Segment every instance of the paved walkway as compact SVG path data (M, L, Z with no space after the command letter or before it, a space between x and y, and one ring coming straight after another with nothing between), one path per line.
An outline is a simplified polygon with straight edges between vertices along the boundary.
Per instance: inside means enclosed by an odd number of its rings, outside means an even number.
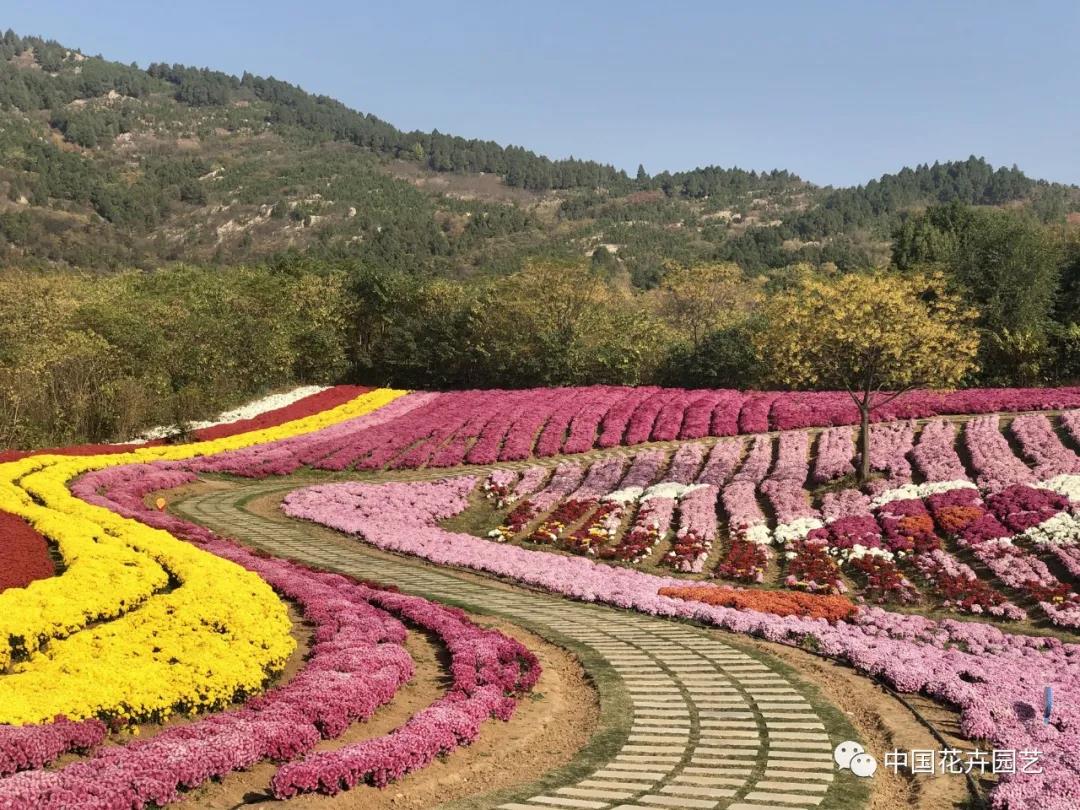
M614 669L633 712L631 730L621 749L610 761L583 779L518 802L499 805L504 810L617 810L671 808L741 810L828 807L833 778L832 748L841 740L830 740L821 719L796 685L765 663L716 639L715 634L674 622L518 589L494 588L423 563L375 554L359 541L328 542L321 529L284 517L277 521L248 512L242 505L252 497L288 490L279 484L256 484L195 495L172 506L176 511L203 525L268 552L359 577L395 584L404 591L475 607L588 646Z

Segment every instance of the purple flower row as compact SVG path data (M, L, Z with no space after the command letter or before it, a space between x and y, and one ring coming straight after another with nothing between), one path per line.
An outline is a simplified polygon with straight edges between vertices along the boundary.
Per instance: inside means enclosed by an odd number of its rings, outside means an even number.
M1041 414L1027 414L1018 416L1010 423L1010 431L1016 439L1025 455L1035 463L1034 474L1040 481L1048 480L1060 475L1080 473L1080 457L1061 442L1047 417Z
M739 439L719 440L713 447L696 479L696 483L706 484L719 487L725 484L732 476L743 452L743 441Z
M854 474L853 460L855 453L853 428L847 426L826 429L820 433L817 443L817 450L812 479L815 484L822 484Z
M903 485L911 480L912 470L906 455L912 451L915 431L913 423L908 422L871 425L870 434L870 465L872 470L884 473L883 478L872 481L868 489L874 494Z
M925 424L920 434L918 442L912 451L911 455L919 470L928 482L968 481L967 473L955 449L956 429L954 423L943 420L936 420Z
M1070 410L1065 412L1061 416L1061 424L1062 426L1074 442L1080 442L1080 410Z
M706 445L694 442L681 443L674 454L669 468L665 476L665 480L686 485L694 482L705 458Z
M782 433L778 440L777 458L770 474L760 486L760 490L772 508L778 524L778 541L785 530L784 525L798 522L815 521L820 525L818 512L811 504L805 485L809 472L809 434L803 431ZM805 532L795 530L795 534L805 536Z
M593 462L579 487L569 497L579 500L596 500L614 490L623 476L627 468L627 459L620 455L607 455Z
M717 537L717 502L719 491L717 487L712 485L704 485L689 492L680 499L678 526L675 535L674 546L665 561L676 570L691 573L700 573L703 569L713 544Z
M973 418L966 423L964 431L964 441L977 477L976 482L981 489L994 492L1015 484L1035 484L1035 475L1027 465L1013 454L1011 447L999 428L999 419L995 414Z
M771 438L764 436L757 436L751 442L750 449L742 465L732 478L731 482L723 489L721 498L732 532L737 536L743 535L753 527L764 527L766 522L765 516L758 503L756 495L758 487L768 473L772 460L773 451ZM764 540L768 543L768 533L766 528Z
M634 457L627 473L620 485L620 489L645 488L657 481L661 470L666 460L666 455L664 451L654 449L638 452Z

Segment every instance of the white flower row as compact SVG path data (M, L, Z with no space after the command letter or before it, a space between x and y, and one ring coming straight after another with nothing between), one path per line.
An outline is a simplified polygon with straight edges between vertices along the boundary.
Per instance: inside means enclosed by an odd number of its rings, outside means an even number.
M327 386L312 386L299 387L283 393L273 394L245 404L235 409L221 413L214 420L192 422L187 424L188 430L197 430L254 418L266 412L285 407L299 400L325 390ZM136 439L146 441L163 438L179 432L180 426L172 425L151 428L141 433Z
M677 500L692 492L706 485L700 484L686 485L669 481L655 484L645 489L638 487L630 487L614 491L603 496L601 500L625 504L639 500L643 502L655 498L666 498Z
M1074 545L1080 538L1080 521L1073 515L1066 512L1060 512L1042 523L1026 530L1021 536L1035 544L1042 545Z
M865 557L880 557L890 561L894 559L894 554L886 549L878 547L867 547L860 544L854 544L851 548L839 550L837 555L845 561L856 560Z
M963 480L952 480L954 481L931 482L920 484L906 484L900 487L885 491L872 500L872 505L875 509L893 501L911 499L922 499L932 495L959 488L965 488L978 489L972 482Z
M1038 486L1055 492L1066 497L1071 501L1080 502L1080 475L1072 474L1062 474L1041 483Z
M774 533L775 540L778 544L782 545L803 539L812 531L825 525L818 518L808 517L798 519L789 523L778 525Z
M748 542L759 545L770 545L773 541L767 525L764 523L758 523L745 529L743 533L743 538Z

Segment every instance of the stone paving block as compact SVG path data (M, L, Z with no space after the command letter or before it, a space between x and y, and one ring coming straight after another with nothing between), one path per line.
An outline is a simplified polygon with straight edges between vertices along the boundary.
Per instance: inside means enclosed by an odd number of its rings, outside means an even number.
M834 778L834 774L830 771L785 770L777 768L767 768L764 773L763 779L780 780L814 780L826 782L832 782Z
M639 791L633 790L610 790L598 788L586 787L561 787L555 792L562 796L578 797L584 799L611 800L624 800L629 798Z
M670 794L681 796L690 796L708 799L717 799L730 797L735 795L736 791L734 789L721 787L697 786L681 785L674 784L662 787L660 792Z
M806 792L824 792L828 790L828 784L787 781L760 780L755 785L756 788L773 790Z
M746 778L717 776L689 775L684 774L674 778L672 783L712 786L729 786L740 787L746 783Z
M760 736L756 727L749 728L703 728L701 732L701 736L720 740L729 739L740 739L751 738L758 739ZM773 735L769 735L771 740Z
M675 735L637 734L631 733L627 738L629 743L638 744L661 745L671 745L678 744L684 748L689 744L689 734Z
M744 798L751 801L767 802L773 804L809 806L815 806L821 802L821 797L809 797L804 795L774 792L768 791L750 791Z
M536 796L529 799L529 801L562 808L581 808L584 810L599 810L608 806L609 802L562 797Z
M602 771L606 773L610 771L625 771L641 774L641 778L661 779L668 773L673 766L670 762L628 761L614 759L602 766Z
M704 810L717 807L719 801L715 800L688 798L659 795L647 795L638 798L636 801L642 804L673 808L701 808Z
M784 740L806 740L830 742L828 736L823 733L782 730L778 730L770 728L770 738Z
M824 730L824 725L820 722L795 722L770 720L766 719L766 726L771 730L777 730Z
M594 788L605 789L628 792L632 794L648 790L653 787L654 781L638 782L626 781L626 779L598 779L597 778L582 780L577 786L584 788Z
M679 745L622 745L622 751L638 754L679 754L683 753L683 746Z
M797 750L804 751L817 750L832 751L834 747L828 740L822 741L815 741L797 740L793 741L776 739L770 734L770 747L775 750Z
M649 784L665 778L668 772L654 769L646 770L634 768L622 769L616 768L611 764L602 769L593 773L590 779L626 780L634 781L648 780Z
M766 765L768 771L787 769L796 769L809 771L814 770L826 771L831 773L835 766L830 757L830 761L798 760L790 760L768 759Z

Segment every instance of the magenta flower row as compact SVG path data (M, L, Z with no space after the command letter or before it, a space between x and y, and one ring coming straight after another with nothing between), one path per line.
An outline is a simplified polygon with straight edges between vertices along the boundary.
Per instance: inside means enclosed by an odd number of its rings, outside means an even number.
M858 414L846 392L751 392L596 386L583 388L469 391L411 394L365 417L295 440L221 455L211 463L225 473L242 468L246 474L281 474L305 465L331 470L454 466L463 463L486 464L654 441L772 431L857 424ZM1052 389L978 389L950 392L911 391L874 412L875 422L963 413L981 413L1080 407L1080 388Z
M67 752L84 752L100 744L106 738L107 728L103 722L97 719L75 722L59 716L51 723L43 725L21 726L0 725L0 776L6 776L27 769L40 768Z

